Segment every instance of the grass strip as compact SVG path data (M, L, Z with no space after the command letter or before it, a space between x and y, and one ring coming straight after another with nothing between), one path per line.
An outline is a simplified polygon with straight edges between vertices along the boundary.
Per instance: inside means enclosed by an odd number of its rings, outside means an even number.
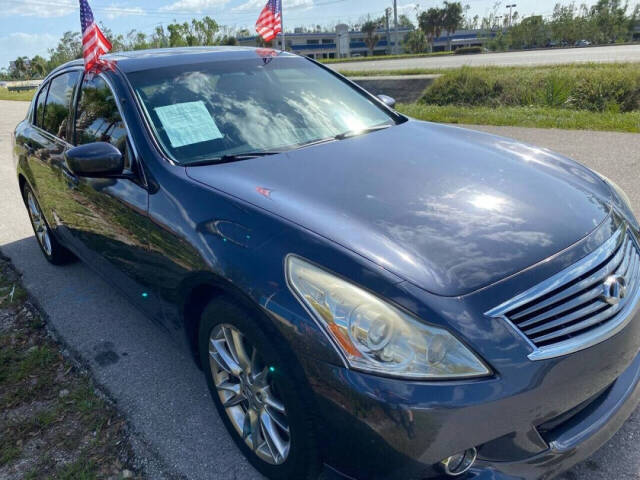
M439 106L415 104L399 104L397 108L401 112L416 119L443 123L530 127L543 128L578 129L640 133L640 111L623 113L603 112L596 112L545 107L489 107Z
M436 57L452 55L455 52L445 51L440 52L427 53L415 54L408 54L386 55L362 57L357 57L325 59L319 59L318 61L325 64L352 63L371 61L381 61L401 59L405 59L429 57Z
M36 90L35 89L31 90L18 92L10 91L4 87L0 87L0 100L25 101L31 101Z
M602 63L586 62L584 63L575 63L525 66L469 66L445 68L435 68L421 67L385 70L348 70L348 65L337 67L342 75L349 76L371 76L441 74L451 74L463 68L468 69L476 73L489 76L522 75L527 77L535 73L548 73L552 72L573 74L582 72L586 73L604 71L630 71L640 75L640 63L634 62L612 62Z

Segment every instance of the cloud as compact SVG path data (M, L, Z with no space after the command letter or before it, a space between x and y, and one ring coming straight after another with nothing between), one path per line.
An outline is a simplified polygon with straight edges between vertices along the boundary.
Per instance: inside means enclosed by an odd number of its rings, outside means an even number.
M249 12L254 11L259 12L265 5L267 1L261 0L248 0L248 1L238 6L231 9L232 12Z
M178 1L160 8L161 11L166 11L171 12L176 11L188 13L202 14L211 10L211 9L226 5L230 0L178 0Z
M404 5L399 5L398 8L398 13L401 14L411 14L415 13L416 7L419 7L419 4L415 3L412 3Z
M266 0L249 0L244 3L236 7L232 8L231 12L251 12L253 11L258 12L262 10L266 4ZM314 3L313 0L289 0L286 5L286 10L305 10L313 7Z
M32 57L36 55L46 56L48 49L56 46L60 36L47 33L40 33L34 34L28 33L19 32L0 37L0 67L8 67L10 61L20 56L25 56Z
M17 2L10 0L0 0L0 15L5 16L33 16L49 18L50 17L62 17L78 11L78 3L73 0L57 0L52 3L42 0L24 0Z
M127 7L121 6L117 4L112 4L111 6L102 8L100 13L104 13L108 19L113 19L121 17L136 15L144 15L147 13L140 7Z

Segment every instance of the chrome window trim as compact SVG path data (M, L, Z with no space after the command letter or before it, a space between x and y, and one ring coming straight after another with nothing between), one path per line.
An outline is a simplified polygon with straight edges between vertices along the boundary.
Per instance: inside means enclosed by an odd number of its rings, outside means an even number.
M573 265L485 313L488 317L501 319L515 331L528 344L532 351L528 356L530 360L537 361L564 356L591 347L608 339L615 335L625 328L633 318L637 310L640 297L640 288L636 289L620 310L613 315L610 320L598 327L574 338L562 341L552 345L539 347L535 345L527 335L507 317L507 313L560 287L569 281L582 275L601 263L613 253L628 235L638 251L640 250L636 236L624 221L612 236L597 249Z
M48 90L49 80L45 79L38 87L33 97L31 102L30 107L28 114L28 119L31 126L38 128L34 121L34 113L36 113L39 96L42 92L45 86L46 86ZM45 101L46 103L46 98Z
M118 110L124 124L127 135L128 140L133 152L135 159L140 163L138 160L139 158L138 150L132 137L130 128L126 119L123 113L123 109L121 101L114 88L113 84L107 76L102 73L99 73L98 77L104 80L110 89L115 99ZM75 139L75 123L74 125L74 141ZM80 86L80 91L82 88L82 83Z

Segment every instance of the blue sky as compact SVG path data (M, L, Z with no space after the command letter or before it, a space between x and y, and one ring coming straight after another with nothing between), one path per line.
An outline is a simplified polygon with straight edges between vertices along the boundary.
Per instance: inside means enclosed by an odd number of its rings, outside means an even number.
M210 14L218 23L234 28L251 28L266 0L88 0L96 18L117 33L125 33L133 29L150 33L157 24L167 24L174 20L181 21ZM7 66L9 61L21 55L32 56L36 54L46 55L47 49L55 45L64 31L79 30L78 0L0 0L0 68ZM289 28L300 25L333 25L342 21L355 21L366 15L382 15L386 7L392 5L392 0L283 0L285 26ZM550 14L557 0L517 0L517 9L521 15L536 14ZM442 3L438 0L398 0L399 10L414 16L416 3L423 9ZM485 15L493 9L496 0L462 0L463 4L469 4L471 14ZM505 11L505 7L499 6L499 12Z

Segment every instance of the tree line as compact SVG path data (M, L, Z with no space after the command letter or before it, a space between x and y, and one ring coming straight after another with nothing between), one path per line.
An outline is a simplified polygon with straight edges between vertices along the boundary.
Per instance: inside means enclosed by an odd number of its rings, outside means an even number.
M578 6L574 3L566 5L556 4L551 17L535 16L523 18L509 30L499 30L487 45L491 50L524 49L529 48L557 46L569 46L577 44L602 44L625 43L633 40L636 27L640 21L640 5L636 5L634 9L629 9L629 4L620 0L600 0L590 8L584 4Z
M190 46L221 45L238 45L237 38L253 35L246 29L233 31L226 27L219 25L212 17L207 16L201 19L193 19L189 22L178 23L174 22L165 27L161 25L157 26L151 34L133 30L126 34L115 34L108 28L101 24L100 28L113 45L112 52L159 48ZM49 49L47 59L39 55L29 58L25 56L18 57L11 65L9 69L0 70L0 79L22 80L42 78L49 72L58 66L75 59L82 58L81 34L77 31L66 31L58 42L55 48Z
M521 18L517 12L500 14L502 3L498 1L488 15L481 18L477 15L472 18L464 14L470 9L459 2L444 2L443 7L433 7L417 13L419 28L408 33L405 38L405 49L412 53L421 53L433 50L433 42L443 34L447 33L449 51L451 47L451 34L459 29L480 30L480 36L486 38L485 46L491 50L527 49L540 47L571 46L579 42L595 44L624 43L633 40L635 29L640 21L640 4L631 9L625 0L600 0L590 7L585 4L556 4L550 16L535 15Z

